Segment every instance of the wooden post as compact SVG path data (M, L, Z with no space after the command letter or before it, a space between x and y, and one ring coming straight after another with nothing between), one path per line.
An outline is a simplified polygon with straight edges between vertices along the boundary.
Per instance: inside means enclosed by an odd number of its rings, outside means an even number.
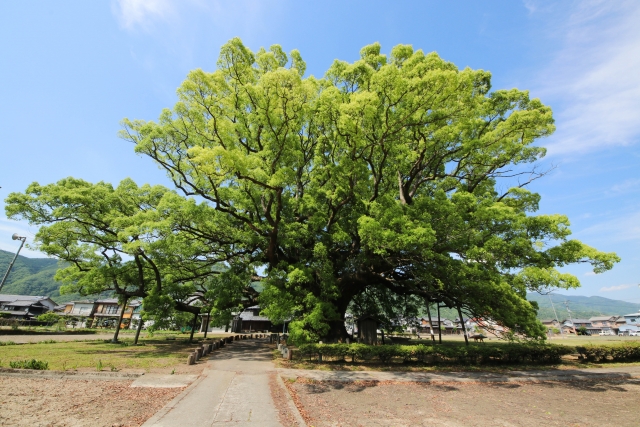
M437 306L438 324L438 330L439 340L439 344L442 344L442 331L441 326L442 324L440 312L440 305L438 301Z
M187 362L188 365L193 365L195 362L195 358L193 353L189 354Z
M191 334L190 335L189 342L192 342L195 329L198 317L198 313L194 313L194 318L192 322Z
M208 338L207 337L207 335L210 319L210 313L207 313L206 315L207 317L206 324L204 332L204 339Z
M430 335L433 343L435 343L435 336L433 330L433 328L432 319L430 311L430 302L431 301L427 300L427 311L429 323Z

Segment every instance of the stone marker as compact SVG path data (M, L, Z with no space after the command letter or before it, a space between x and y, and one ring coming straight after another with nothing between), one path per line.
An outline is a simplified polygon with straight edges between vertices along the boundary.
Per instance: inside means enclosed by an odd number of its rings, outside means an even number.
M293 355L293 351L292 349L288 349L286 357L287 360L292 360Z
M195 358L193 353L189 354L187 362L188 365L193 365L195 362Z

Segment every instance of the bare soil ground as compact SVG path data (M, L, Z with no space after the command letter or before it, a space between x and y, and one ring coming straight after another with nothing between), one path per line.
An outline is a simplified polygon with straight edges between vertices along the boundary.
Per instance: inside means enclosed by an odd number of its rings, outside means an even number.
M470 427L498 426L521 427L562 426L580 427L635 426L640 425L637 407L637 397L640 392L640 380L553 382L527 383L460 383L438 384L382 382L363 383L313 382L299 378L296 382L287 384L303 416L310 426L415 426Z
M139 426L183 390L183 388L130 388L131 381L118 381L20 378L0 376L0 426L31 427L78 427L82 426L101 427L120 427Z

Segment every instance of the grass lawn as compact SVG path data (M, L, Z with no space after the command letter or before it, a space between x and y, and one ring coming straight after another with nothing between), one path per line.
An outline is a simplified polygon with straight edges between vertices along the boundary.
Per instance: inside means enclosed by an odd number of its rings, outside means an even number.
M37 343L6 345L0 346L0 367L8 368L11 361L36 359L48 362L50 370L110 370L114 371L127 370L147 370L172 367L186 362L188 350L196 347L195 342L189 344L187 335L177 335L174 339L168 340L164 337L154 336L140 339L138 346L133 346L133 337L121 336L121 343L113 344L102 340L57 342L50 340ZM207 339L215 339L216 335L208 335ZM201 339L203 334L198 334L194 339Z

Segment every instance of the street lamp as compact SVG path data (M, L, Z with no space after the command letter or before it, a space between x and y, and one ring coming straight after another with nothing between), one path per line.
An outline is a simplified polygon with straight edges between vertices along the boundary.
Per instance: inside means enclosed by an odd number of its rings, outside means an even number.
M21 242L20 246L9 266L1 282L0 283L0 291L1 291L7 279L15 261L26 240L26 237L22 237L20 236L16 233L15 232L12 236L12 240L21 240Z

